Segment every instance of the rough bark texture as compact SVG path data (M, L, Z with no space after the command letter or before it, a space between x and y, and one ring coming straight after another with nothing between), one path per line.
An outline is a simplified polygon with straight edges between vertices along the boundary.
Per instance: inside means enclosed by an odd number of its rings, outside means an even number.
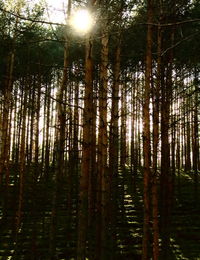
M99 226L100 228L97 233L100 237L98 247L102 249L99 253L99 259L105 258L105 252L106 234L107 215L108 211L107 207L108 201L108 182L107 159L107 150L108 146L107 133L107 100L108 78L108 34L107 29L105 24L102 29L101 50L101 56L100 75L99 98L99 125L98 148L98 183L100 194L99 194L97 203L99 204L97 208L101 209L99 213L100 215L100 221Z
M93 118L92 110L92 106L93 100L92 102L93 92L93 77L92 73L93 69L92 52L92 41L89 37L86 41L86 49L85 72L85 89L84 104L83 127L83 135L82 152L81 175L80 182L79 203L78 226L78 230L77 253L77 260L84 260L86 255L86 242L88 222L88 195L89 181L91 173L91 153L92 149L91 144L92 122L92 116Z

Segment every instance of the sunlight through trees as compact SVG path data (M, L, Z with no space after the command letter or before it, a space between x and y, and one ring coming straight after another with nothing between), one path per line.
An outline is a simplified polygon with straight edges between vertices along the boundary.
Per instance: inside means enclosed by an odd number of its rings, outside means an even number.
M199 198L200 144L199 140L200 96L200 47L200 1L157 1L153 0L101 1L96 0L80 1L19 1L0 0L0 231L0 259L93 259L99 260L114 259L138 259L149 260L200 259L199 238L200 231Z

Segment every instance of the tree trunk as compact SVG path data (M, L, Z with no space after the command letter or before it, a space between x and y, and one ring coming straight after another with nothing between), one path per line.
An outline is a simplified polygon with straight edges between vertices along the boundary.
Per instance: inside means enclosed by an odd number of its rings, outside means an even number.
M37 89L37 95L36 108L36 112L35 129L35 156L34 160L35 166L35 175L34 177L37 181L37 179L41 173L40 174L39 163L39 154L40 156L39 149L39 139L40 131L39 127L40 117L41 99L41 76L39 73L38 78L38 82L36 79Z
M121 126L120 147L120 167L121 165L122 169L125 169L125 167L127 160L127 140L126 142L127 127L126 123L127 119L127 110L126 93L126 87L127 89L126 82L126 78L123 83L124 83L121 88Z
M161 73L161 65L162 61L161 57L162 43L162 31L160 25L158 28L157 44L158 44L157 50L158 54L157 65L157 83L155 87L155 91L153 91L153 124L153 162L153 167L152 172L153 170L152 183L152 198L153 230L153 258L154 260L158 260L159 258L159 235L158 206L158 193L157 189L158 181L158 156L159 134L159 121L160 99L160 95Z
M6 184L8 187L9 183L9 152L10 136L8 131L9 129L9 117L11 101L11 95L13 80L13 70L15 55L14 50L13 50L9 53L7 62L6 75L4 89L3 111L2 124L1 122L2 128L2 147L0 157L0 184L2 184L3 180L3 174L6 173Z
M92 125L93 115L92 111L93 107L93 70L92 49L93 43L89 35L86 41L86 47L85 70L85 89L84 104L83 127L82 155L81 170L80 184L79 195L79 202L78 223L78 227L77 250L77 260L85 260L86 254L86 244L88 225L88 197L89 181L91 173L91 150L92 152L91 141Z
M161 88L161 96L162 100L161 107L161 226L162 248L162 258L168 260L166 259L171 259L170 252L170 222L172 202L173 191L172 180L172 173L170 169L170 151L169 134L170 112L170 107L172 95L172 70L173 54L173 50L170 50L165 62L166 66L165 71L165 79L163 72L163 76ZM173 27L170 33L170 43L173 47L174 39L174 32Z
M50 98L51 90L50 86L46 85L47 98L46 103L47 108L46 111L46 130L45 147L45 161L44 172L44 176L47 180L49 177L49 167L50 161L49 163L50 157L50 137L49 139L50 132L50 128L49 130L50 124Z
M114 75L112 91L112 102L111 113L110 130L110 134L109 136L110 140L109 145L110 143L109 150L109 167L111 172L111 176L116 175L118 168L119 145L119 128L118 130L119 124L119 92L120 72L120 66L121 44L121 40L119 40L116 50L115 58L114 71Z
M26 125L26 121L27 103L27 86L25 83L24 88L24 97L23 102L24 100L22 119L22 127L21 125L22 130L21 135L21 139L20 144L21 142L20 153L20 165L19 184L19 192L18 207L16 215L16 236L18 232L21 224L22 216L23 201L24 193L24 187L25 169L25 143Z
M194 197L197 198L198 198L198 169L199 151L199 138L198 129L199 125L198 120L198 83L198 77L196 69L195 70L195 77L194 81L195 85L195 90L194 111L194 119L193 136L194 136L193 140L193 162L194 178L195 192Z
M100 221L98 225L97 237L99 235L99 244L98 242L99 253L98 255L99 259L105 258L105 249L106 245L105 244L107 240L106 237L107 212L108 196L108 182L107 159L107 142L108 144L107 137L107 100L108 78L108 37L107 24L103 25L101 43L101 56L100 75L99 98L99 125L98 148L98 189L100 193L97 199L98 206L96 207L100 209L99 215Z
M147 40L146 59L145 82L144 98L143 115L143 138L144 138L143 142L144 164L144 175L143 179L144 183L144 212L143 236L142 251L142 260L146 260L150 259L149 246L150 248L150 191L150 180L151 178L150 173L151 159L150 136L150 107L149 109L150 101L151 78L152 68L152 39L153 33L152 29L153 15L153 0L148 0L147 23L148 23L147 30Z
M112 243L111 248L113 255L113 259L115 259L117 243L116 219L117 209L117 188L118 190L117 183L118 170L119 150L119 94L120 74L121 52L121 36L119 33L119 37L117 43L115 54L115 61L113 71L113 77L112 94L111 117L110 123L109 142L109 161L110 179L109 181L110 185L109 190L110 196L109 194L110 200L110 206L111 217L110 215L111 223L111 229Z

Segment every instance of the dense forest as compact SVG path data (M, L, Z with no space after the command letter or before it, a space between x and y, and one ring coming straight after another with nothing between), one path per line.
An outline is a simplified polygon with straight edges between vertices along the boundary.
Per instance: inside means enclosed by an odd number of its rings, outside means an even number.
M65 7L66 20L62 23L56 23L47 19L45 13L47 6L44 1L35 4L25 0L0 0L0 259L18 259L37 260L54 259L101 260L114 259L170 260L177 259L200 260L200 203L199 198L200 148L199 137L200 117L200 0L142 0L90 0L86 1L66 0ZM88 8L95 20L91 29L85 33L77 33L70 23L70 18L76 8Z

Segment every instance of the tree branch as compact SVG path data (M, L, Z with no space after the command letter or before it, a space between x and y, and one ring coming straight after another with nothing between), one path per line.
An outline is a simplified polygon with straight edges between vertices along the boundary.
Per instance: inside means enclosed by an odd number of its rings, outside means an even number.
M167 54L165 53L172 49L176 47L182 43L182 42L186 41L196 35L200 33L198 32L196 32L194 33L191 35L190 35L187 37L179 41L165 50L165 51L162 52L161 56L164 56L164 54Z
M29 21L35 23L39 23L51 25L64 26L65 26L65 24L59 23L49 22L42 20L33 19L22 16L7 10L2 8L0 8L0 11L7 13L13 16L22 20Z

